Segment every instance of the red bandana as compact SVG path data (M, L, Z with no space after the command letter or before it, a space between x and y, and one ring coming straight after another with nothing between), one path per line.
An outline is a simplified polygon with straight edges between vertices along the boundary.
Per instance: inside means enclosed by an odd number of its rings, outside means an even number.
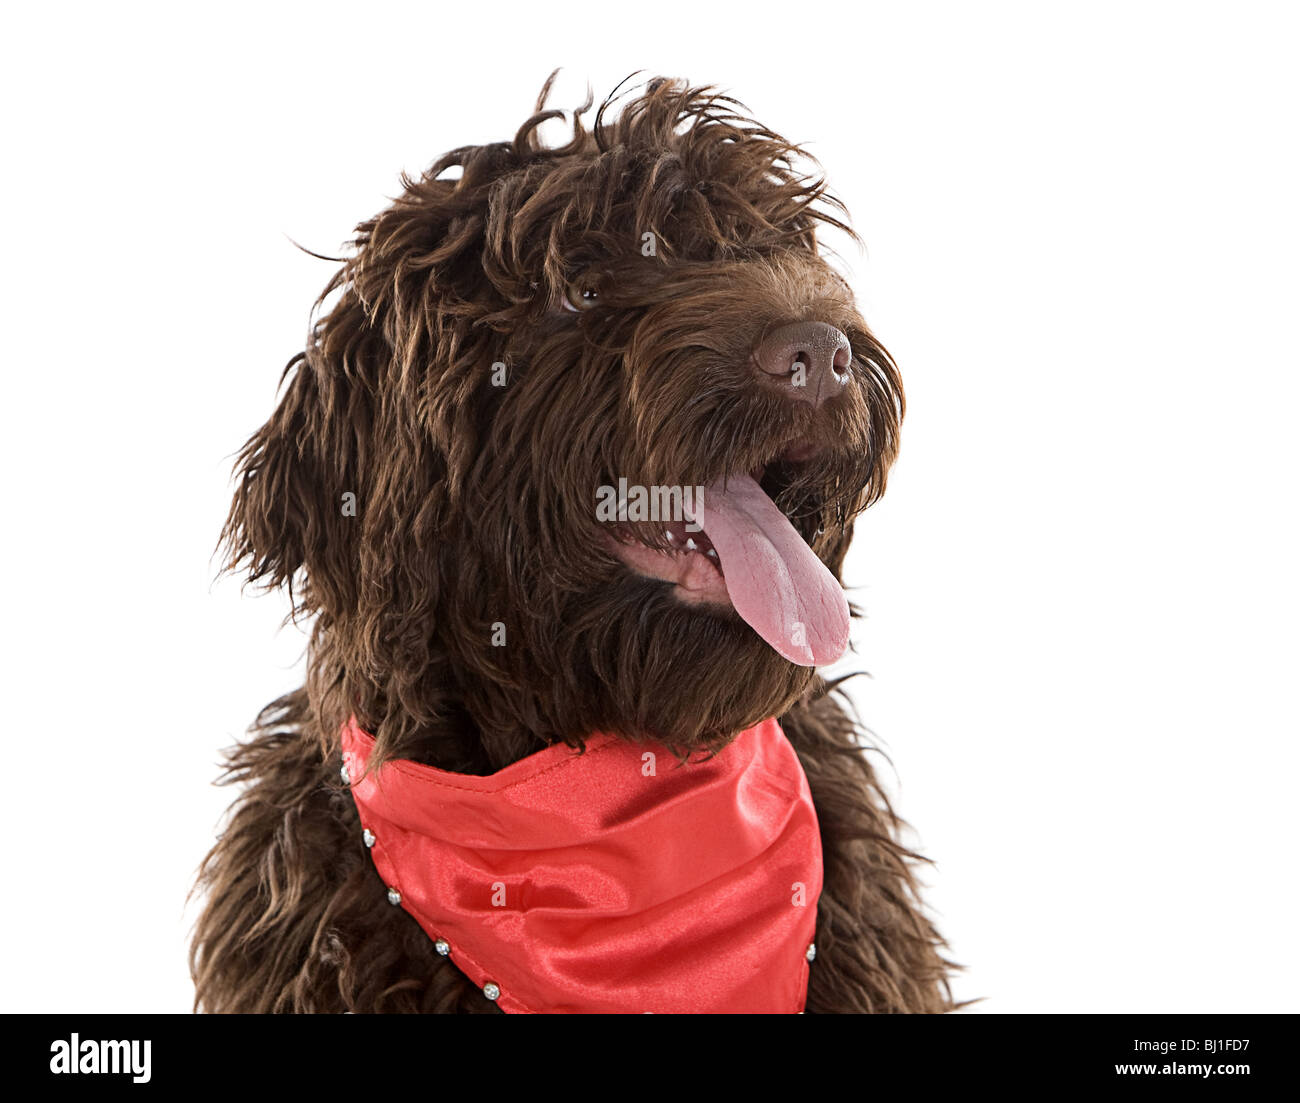
M486 777L450 773L404 760L391 761L370 775L363 772L375 740L350 721L343 731L344 765L376 868L389 888L389 900L407 910L458 968L507 1012L799 1012L804 1006L822 872L819 828L805 773L775 718L746 730L712 759L681 765L667 749L601 735L588 740L585 755L556 744Z

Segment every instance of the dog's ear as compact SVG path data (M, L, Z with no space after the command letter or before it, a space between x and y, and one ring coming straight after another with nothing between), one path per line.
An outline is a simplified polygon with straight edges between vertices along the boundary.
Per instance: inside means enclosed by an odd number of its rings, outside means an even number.
M345 358L341 361L319 327L308 350L291 359L282 378L280 403L266 423L246 442L237 459L235 495L221 537L226 570L244 573L250 582L260 582L268 588L287 585L296 611L327 611L337 614L356 603L362 464L371 424L370 390ZM336 336L340 318L329 319Z

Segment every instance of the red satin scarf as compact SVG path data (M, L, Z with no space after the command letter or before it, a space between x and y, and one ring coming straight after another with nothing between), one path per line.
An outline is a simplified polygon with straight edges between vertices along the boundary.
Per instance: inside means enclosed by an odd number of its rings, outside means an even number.
M351 722L343 730L344 766L376 868L389 888L389 901L406 909L457 967L507 1012L774 1012L793 1013L803 1010L823 871L819 829L806 776L775 718L746 730L712 759L681 765L666 748L597 735L580 755L564 745L552 746L486 777L454 774L400 759L364 773L375 740Z

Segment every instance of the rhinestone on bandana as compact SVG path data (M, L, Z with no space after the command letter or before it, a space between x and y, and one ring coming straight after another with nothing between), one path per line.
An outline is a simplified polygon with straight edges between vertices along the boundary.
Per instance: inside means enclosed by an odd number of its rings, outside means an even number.
M396 906L400 904L401 900L401 895L399 891L394 888L388 888L387 897L390 904Z
M350 774L346 762L341 766L340 775L343 785L351 785Z
M373 847L377 837L368 829L363 829L363 839L364 845L368 848Z
M806 952L806 959L810 964L815 960L816 954L816 950L815 943L810 943Z
M450 944L445 940L440 938L435 941L434 946L435 951L441 956L448 956L450 952Z
M490 982L483 986L483 993L486 998L492 1001L497 1000L501 994L499 986L494 983Z

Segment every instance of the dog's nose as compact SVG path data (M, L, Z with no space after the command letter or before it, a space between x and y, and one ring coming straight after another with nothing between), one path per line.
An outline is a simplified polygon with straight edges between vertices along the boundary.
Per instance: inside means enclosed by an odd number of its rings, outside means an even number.
M817 408L839 392L850 379L851 345L845 334L829 324L820 322L805 322L782 326L767 335L754 351L753 360L758 377L763 384L795 400L808 402Z

